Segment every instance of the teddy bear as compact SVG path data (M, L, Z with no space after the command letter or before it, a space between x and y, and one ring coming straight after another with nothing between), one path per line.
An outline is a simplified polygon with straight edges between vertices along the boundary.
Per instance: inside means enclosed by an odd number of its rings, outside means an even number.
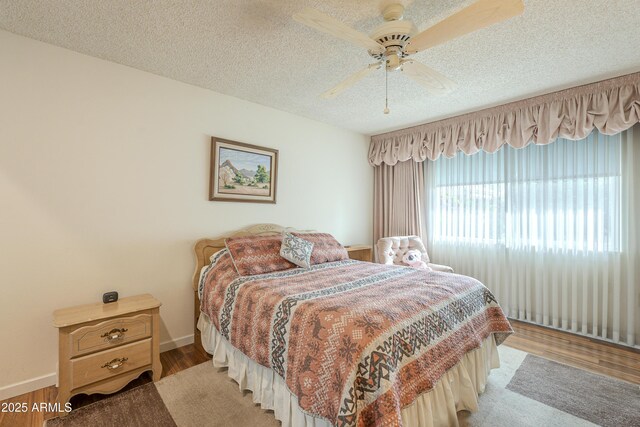
M402 259L403 263L404 263L410 267L419 269L432 270L422 259L422 253L418 250L408 250L404 255Z

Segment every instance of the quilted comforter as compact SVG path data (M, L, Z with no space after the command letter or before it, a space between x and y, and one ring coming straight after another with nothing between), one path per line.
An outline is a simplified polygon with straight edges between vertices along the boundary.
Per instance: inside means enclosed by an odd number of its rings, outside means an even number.
M490 291L477 280L465 276L348 260L319 264L307 269L298 268L251 276L239 276L226 249L215 255L200 280L201 309L229 343L259 364L272 369L284 379L291 393L295 395L302 410L314 416L325 418L337 426L357 426L402 425L400 410L410 404L421 394L431 390L443 374L461 360L464 354L478 347L491 333L499 345L513 330Z

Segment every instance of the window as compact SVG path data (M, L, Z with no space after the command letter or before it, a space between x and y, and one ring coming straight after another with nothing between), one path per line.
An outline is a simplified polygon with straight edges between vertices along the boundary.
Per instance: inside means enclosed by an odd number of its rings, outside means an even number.
M531 144L521 150L506 146L493 154L482 152L469 156L460 153L454 158L427 162L427 173L429 238L433 243L491 246L514 250L538 250L559 252L616 252L620 250L621 135L607 136L594 132L582 141L560 140L545 146Z
M640 341L640 323L637 314L637 302L640 295L640 217L640 194L636 183L640 182L640 125L614 136L605 136L595 131L581 141L558 140L546 146L530 145L522 149L503 147L495 154L480 153L469 156L460 153L454 158L425 162L425 189L427 193L427 242L430 255L436 263L451 265L457 273L472 276L488 286L509 317L633 345Z

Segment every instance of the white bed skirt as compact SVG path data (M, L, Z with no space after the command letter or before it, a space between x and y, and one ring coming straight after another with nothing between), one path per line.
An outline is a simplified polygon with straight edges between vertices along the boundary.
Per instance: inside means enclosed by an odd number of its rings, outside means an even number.
M466 410L473 412L478 410L478 394L483 393L490 370L500 366L498 353L494 338L491 334L483 343L481 347L466 354L458 364L448 370L432 390L419 396L414 403L402 409L403 427L413 427L458 426L457 411ZM205 350L213 355L213 363L215 367L228 367L228 376L238 382L240 390L251 390L253 394L253 401L265 409L274 411L275 418L281 421L283 427L328 427L332 425L327 420L306 414L298 405L296 396L289 391L283 379L272 370L256 363L230 344L216 329L210 322L207 316L201 315L198 322L198 328L202 333L202 343Z

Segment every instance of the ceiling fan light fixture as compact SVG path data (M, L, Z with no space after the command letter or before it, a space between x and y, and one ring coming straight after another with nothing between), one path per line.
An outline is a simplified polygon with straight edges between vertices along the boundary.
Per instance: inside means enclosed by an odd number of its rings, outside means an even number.
M398 53L394 52L389 52L386 57L386 67L387 71L393 71L397 70L401 67L402 63Z

